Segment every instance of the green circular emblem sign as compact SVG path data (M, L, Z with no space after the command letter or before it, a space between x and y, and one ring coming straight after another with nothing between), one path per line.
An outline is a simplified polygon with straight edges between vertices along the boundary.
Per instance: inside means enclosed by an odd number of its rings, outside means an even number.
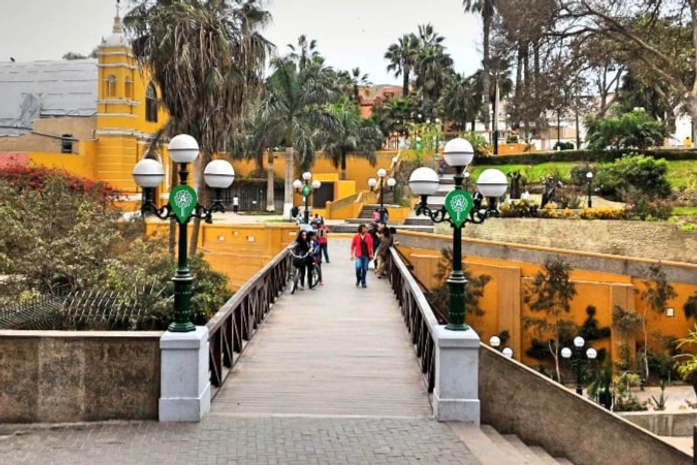
M311 194L311 189L310 185L306 184L305 184L302 189L302 194L307 197L308 196Z
M465 223L467 218L473 207L473 199L470 193L461 189L457 189L448 193L445 199L445 207L453 223L456 227L460 227Z
M185 224L188 220L190 216L197 204L197 195L194 189L187 185L180 185L172 189L169 198L169 203L177 219L180 224Z

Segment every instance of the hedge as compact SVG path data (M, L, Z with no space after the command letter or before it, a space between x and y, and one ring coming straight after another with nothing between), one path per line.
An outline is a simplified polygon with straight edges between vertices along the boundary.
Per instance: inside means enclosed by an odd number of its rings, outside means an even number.
M628 154L641 154L658 159L664 159L668 161L683 160L697 160L697 149L649 149L645 150L631 149L625 149L618 151L563 150L562 151L534 152L516 155L492 155L475 157L475 162L484 165L506 165L515 164L534 165L552 162L611 162Z

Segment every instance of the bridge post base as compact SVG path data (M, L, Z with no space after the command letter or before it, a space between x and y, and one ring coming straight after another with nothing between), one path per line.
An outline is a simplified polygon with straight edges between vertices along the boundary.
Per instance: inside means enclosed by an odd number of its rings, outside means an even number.
M476 332L470 328L465 331L450 331L439 325L436 329L436 364L435 385L433 395L433 407L435 418L439 421L456 421L480 424L480 402L478 396L478 370L480 339Z
M165 332L160 340L161 358L161 396L159 400L159 422L198 422L210 411L211 395L211 389L209 377L209 354L208 331L207 327L196 327L196 331L181 333Z

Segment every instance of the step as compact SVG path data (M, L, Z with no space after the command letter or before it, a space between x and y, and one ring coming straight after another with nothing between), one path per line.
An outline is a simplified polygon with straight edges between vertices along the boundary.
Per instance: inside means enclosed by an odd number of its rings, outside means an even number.
M543 464L545 463L540 456L533 451L519 438L516 435L508 434L502 436L509 444L513 446L516 451L527 460L533 463Z
M540 446L526 446L540 459L542 464L547 465L558 465L559 462Z
M568 465L575 465L567 459L563 458L557 458L555 459L557 463L557 464Z
M430 218L422 216L418 216L420 217L407 217L404 222L404 225L415 225L432 226L433 222Z
M460 440L461 440L475 457L480 461L482 465L524 465L526 462L502 448L497 446L483 430L470 423L454 422L447 423Z
M434 233L434 226L418 225L394 225L397 231L397 235L401 231L410 231L419 232ZM345 224L331 225L328 226L331 233L357 233L357 223L343 223Z
M505 463L527 465L539 465L540 462L532 452L521 454L511 442L497 432L494 428L489 425L482 425L481 427L482 431L486 434L496 447L500 449L509 456L509 461Z

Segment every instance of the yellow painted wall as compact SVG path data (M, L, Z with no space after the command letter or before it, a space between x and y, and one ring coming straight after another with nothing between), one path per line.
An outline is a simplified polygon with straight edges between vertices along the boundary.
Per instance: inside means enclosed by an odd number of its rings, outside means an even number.
M392 162L392 158L398 153L394 151L382 151L376 153L377 162L376 166L372 166L364 159L358 157L350 156L347 159L347 180L351 180L355 181L357 191L370 189L367 182L370 177L377 177L376 173L378 169L383 168L389 171ZM339 175L339 169L335 168L328 159L325 158L322 153L317 153L315 162L313 166L310 170L315 178L321 179L325 176L333 174ZM285 177L286 156L284 152L275 152L273 166L275 175L282 179ZM254 162L245 160L237 160L232 163L236 173L241 176L248 176L256 167ZM301 174L296 165L296 171L294 179L299 178ZM267 160L264 156L264 169L268 168ZM347 195L343 195L337 198L342 198Z
M80 155L72 154L31 152L28 153L29 161L30 166L43 166L61 169L77 176L81 176L90 179L95 179L96 151L93 143L81 142Z
M211 265L213 269L226 275L229 279L231 290L236 291L283 249L296 238L299 229L296 225L271 223L267 224L222 224L218 223L208 224L202 223L199 239L199 250ZM146 229L146 234L159 234L166 237L169 233L169 222L153 220L148 222Z
M486 285L484 295L480 301L480 306L486 313L481 316L468 315L468 321L477 331L483 341L488 341L491 336L506 330L512 335L509 344L514 351L514 357L529 365L538 365L540 361L527 357L524 353L531 345L533 330L524 328L523 319L527 316L540 317L529 310L523 299L525 287L531 282L532 278L541 268L540 264L499 260L469 255L464 260L467 267L475 275L487 274L492 280ZM586 308L591 305L596 307L596 316L599 327L612 327L612 311L615 305L644 314L646 304L639 295L645 288L643 280L632 276L575 269L571 274L577 293L572 302L570 317L579 327L587 318ZM694 322L686 319L683 309L684 302L697 290L697 285L673 283L678 296L667 303L674 309L674 316L660 315L650 310L646 311L648 334L656 332L665 336L686 337L688 329L694 328ZM437 285L434 277L440 255L436 250L400 247L400 251L414 264L414 274L428 289ZM596 349L607 349L615 361L618 357L619 336L615 330L611 340L604 340L593 343ZM650 336L650 348L660 350L655 338ZM634 337L639 344L644 340L640 329ZM464 253L469 254L466 247Z

